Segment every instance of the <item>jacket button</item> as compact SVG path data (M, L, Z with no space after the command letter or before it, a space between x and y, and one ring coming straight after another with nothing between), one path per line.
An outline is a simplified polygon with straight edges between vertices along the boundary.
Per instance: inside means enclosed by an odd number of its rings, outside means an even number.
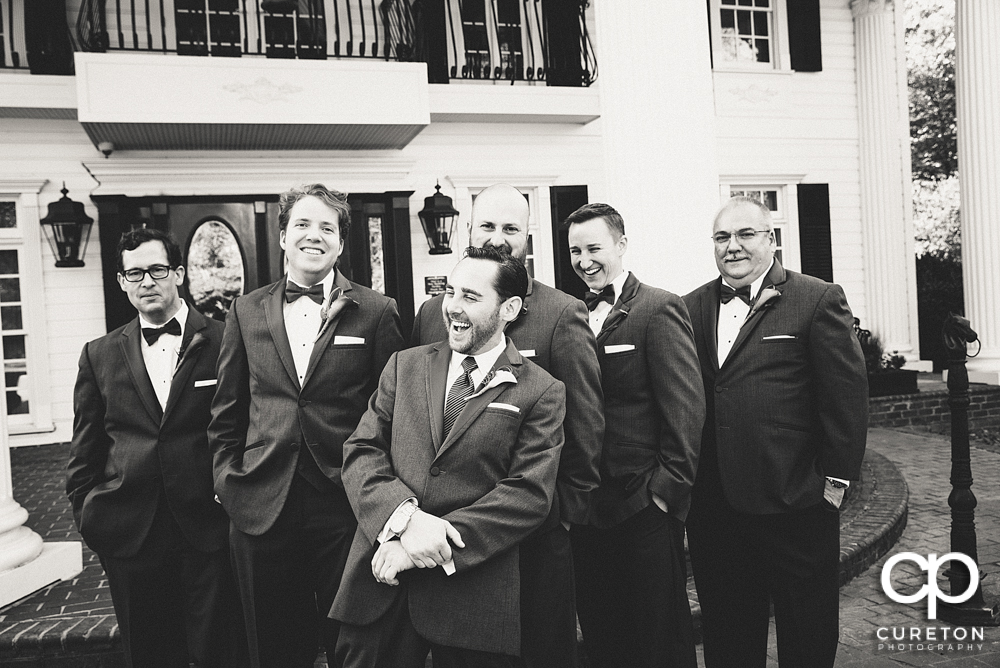
M303 408L307 406L309 402L308 401L304 399L300 399L298 402L299 407L303 407Z
M441 470L437 467L435 466L430 469L430 474L433 476L438 476L441 472Z
M716 390L717 393L721 393L725 391L726 388L720 386L716 386L715 390Z

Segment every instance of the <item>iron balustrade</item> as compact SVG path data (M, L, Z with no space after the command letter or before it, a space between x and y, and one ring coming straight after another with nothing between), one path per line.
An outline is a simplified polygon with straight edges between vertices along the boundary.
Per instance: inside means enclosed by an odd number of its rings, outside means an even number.
M32 43L32 25L43 30L71 42L74 50L95 52L124 51L223 57L259 57L313 59L340 58L370 58L427 63L430 83L457 81L532 82L565 86L588 86L596 79L597 67L586 20L587 0L71 0L68 13L63 0L0 0L0 68L28 69ZM55 2L63 9L44 16L24 11L28 2ZM64 72L50 72L72 74L71 61Z

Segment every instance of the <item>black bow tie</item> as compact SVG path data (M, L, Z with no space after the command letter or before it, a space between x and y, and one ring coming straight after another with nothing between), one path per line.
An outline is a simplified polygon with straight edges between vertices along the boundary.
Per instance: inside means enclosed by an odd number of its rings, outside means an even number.
M720 294L720 300L722 304L728 304L734 297L738 297L742 300L749 306L751 299L751 287L749 284L738 289L734 289L726 284L722 282Z
M584 296L584 300L589 310L593 311L601 301L606 301L609 305L613 305L615 300L615 292L613 284L608 284L604 289L599 292L588 291Z
M158 328L142 328L141 332L148 345L153 345L159 338L162 334L169 334L177 336L181 336L181 327L179 322L173 318L163 326Z
M287 302L292 303L300 297L306 296L313 300L316 304L322 305L324 297L324 288L321 282L308 288L305 288L290 280L286 281L285 296Z

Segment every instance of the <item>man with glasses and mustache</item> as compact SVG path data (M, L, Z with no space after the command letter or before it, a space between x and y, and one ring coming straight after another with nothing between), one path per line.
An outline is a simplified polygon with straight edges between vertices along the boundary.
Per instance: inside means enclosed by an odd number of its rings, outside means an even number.
M844 291L837 285L784 269L774 257L776 246L769 208L752 198L734 197L717 213L712 234L719 277L685 296L695 333L708 408L687 528L692 567L702 612L706 668L763 668L767 660L769 609L773 603L780 666L833 667L839 636L838 604L839 508L850 480L858 480L866 443L868 403L865 365Z
M163 231L139 228L123 236L118 249L118 282L139 315L123 327L83 346L74 395L74 429L67 487L77 526L88 545L99 557L107 576L123 642L126 664L136 668L239 667L245 665L245 636L228 551L229 519L213 497L212 456L206 434L224 326L192 308L178 295L185 273L179 248Z
M599 483L598 465L604 428L603 399L594 337L588 325L588 312L582 301L530 278L524 304L525 312L505 330L522 355L536 363L566 385L565 445L560 463L556 497L548 521L520 545L521 573L522 656L528 668L574 668L578 664L573 562L569 534L570 525L587 523L591 492ZM498 183L483 190L475 200L469 226L470 246L502 248L524 264L527 255L529 210L525 196L512 186ZM441 317L443 294L424 302L416 316L410 345L424 345L445 340L448 335Z

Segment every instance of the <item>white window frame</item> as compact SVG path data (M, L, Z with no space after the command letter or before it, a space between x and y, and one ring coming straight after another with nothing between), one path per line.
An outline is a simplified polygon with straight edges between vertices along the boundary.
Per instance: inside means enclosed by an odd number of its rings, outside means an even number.
M798 224L797 191L797 184L802 181L802 176L783 176L767 178L742 176L723 177L720 180L720 204L724 204L731 196L732 191L760 190L776 191L777 210L772 212L772 224L775 229L779 229L782 240L781 247L781 263L784 268L801 272L801 256Z
M771 43L771 62L765 63L743 61L739 62L728 61L724 57L725 52L722 36L721 11L723 10L722 0L710 0L710 23L714 70L762 72L776 71L781 72L791 72L791 67L787 23L786 0L770 0L773 8L770 39ZM734 8L726 5L726 9ZM754 7L744 7L749 10ZM741 6L736 6L737 11Z
M42 266L43 259L38 195L47 180L0 179L0 200L16 202L17 228L3 230L0 234L0 250L18 250L19 276L22 295L22 328L25 332L26 360L30 381L28 396L30 411L27 415L9 415L8 420L9 433L13 435L54 431L51 413L51 400L45 296Z

